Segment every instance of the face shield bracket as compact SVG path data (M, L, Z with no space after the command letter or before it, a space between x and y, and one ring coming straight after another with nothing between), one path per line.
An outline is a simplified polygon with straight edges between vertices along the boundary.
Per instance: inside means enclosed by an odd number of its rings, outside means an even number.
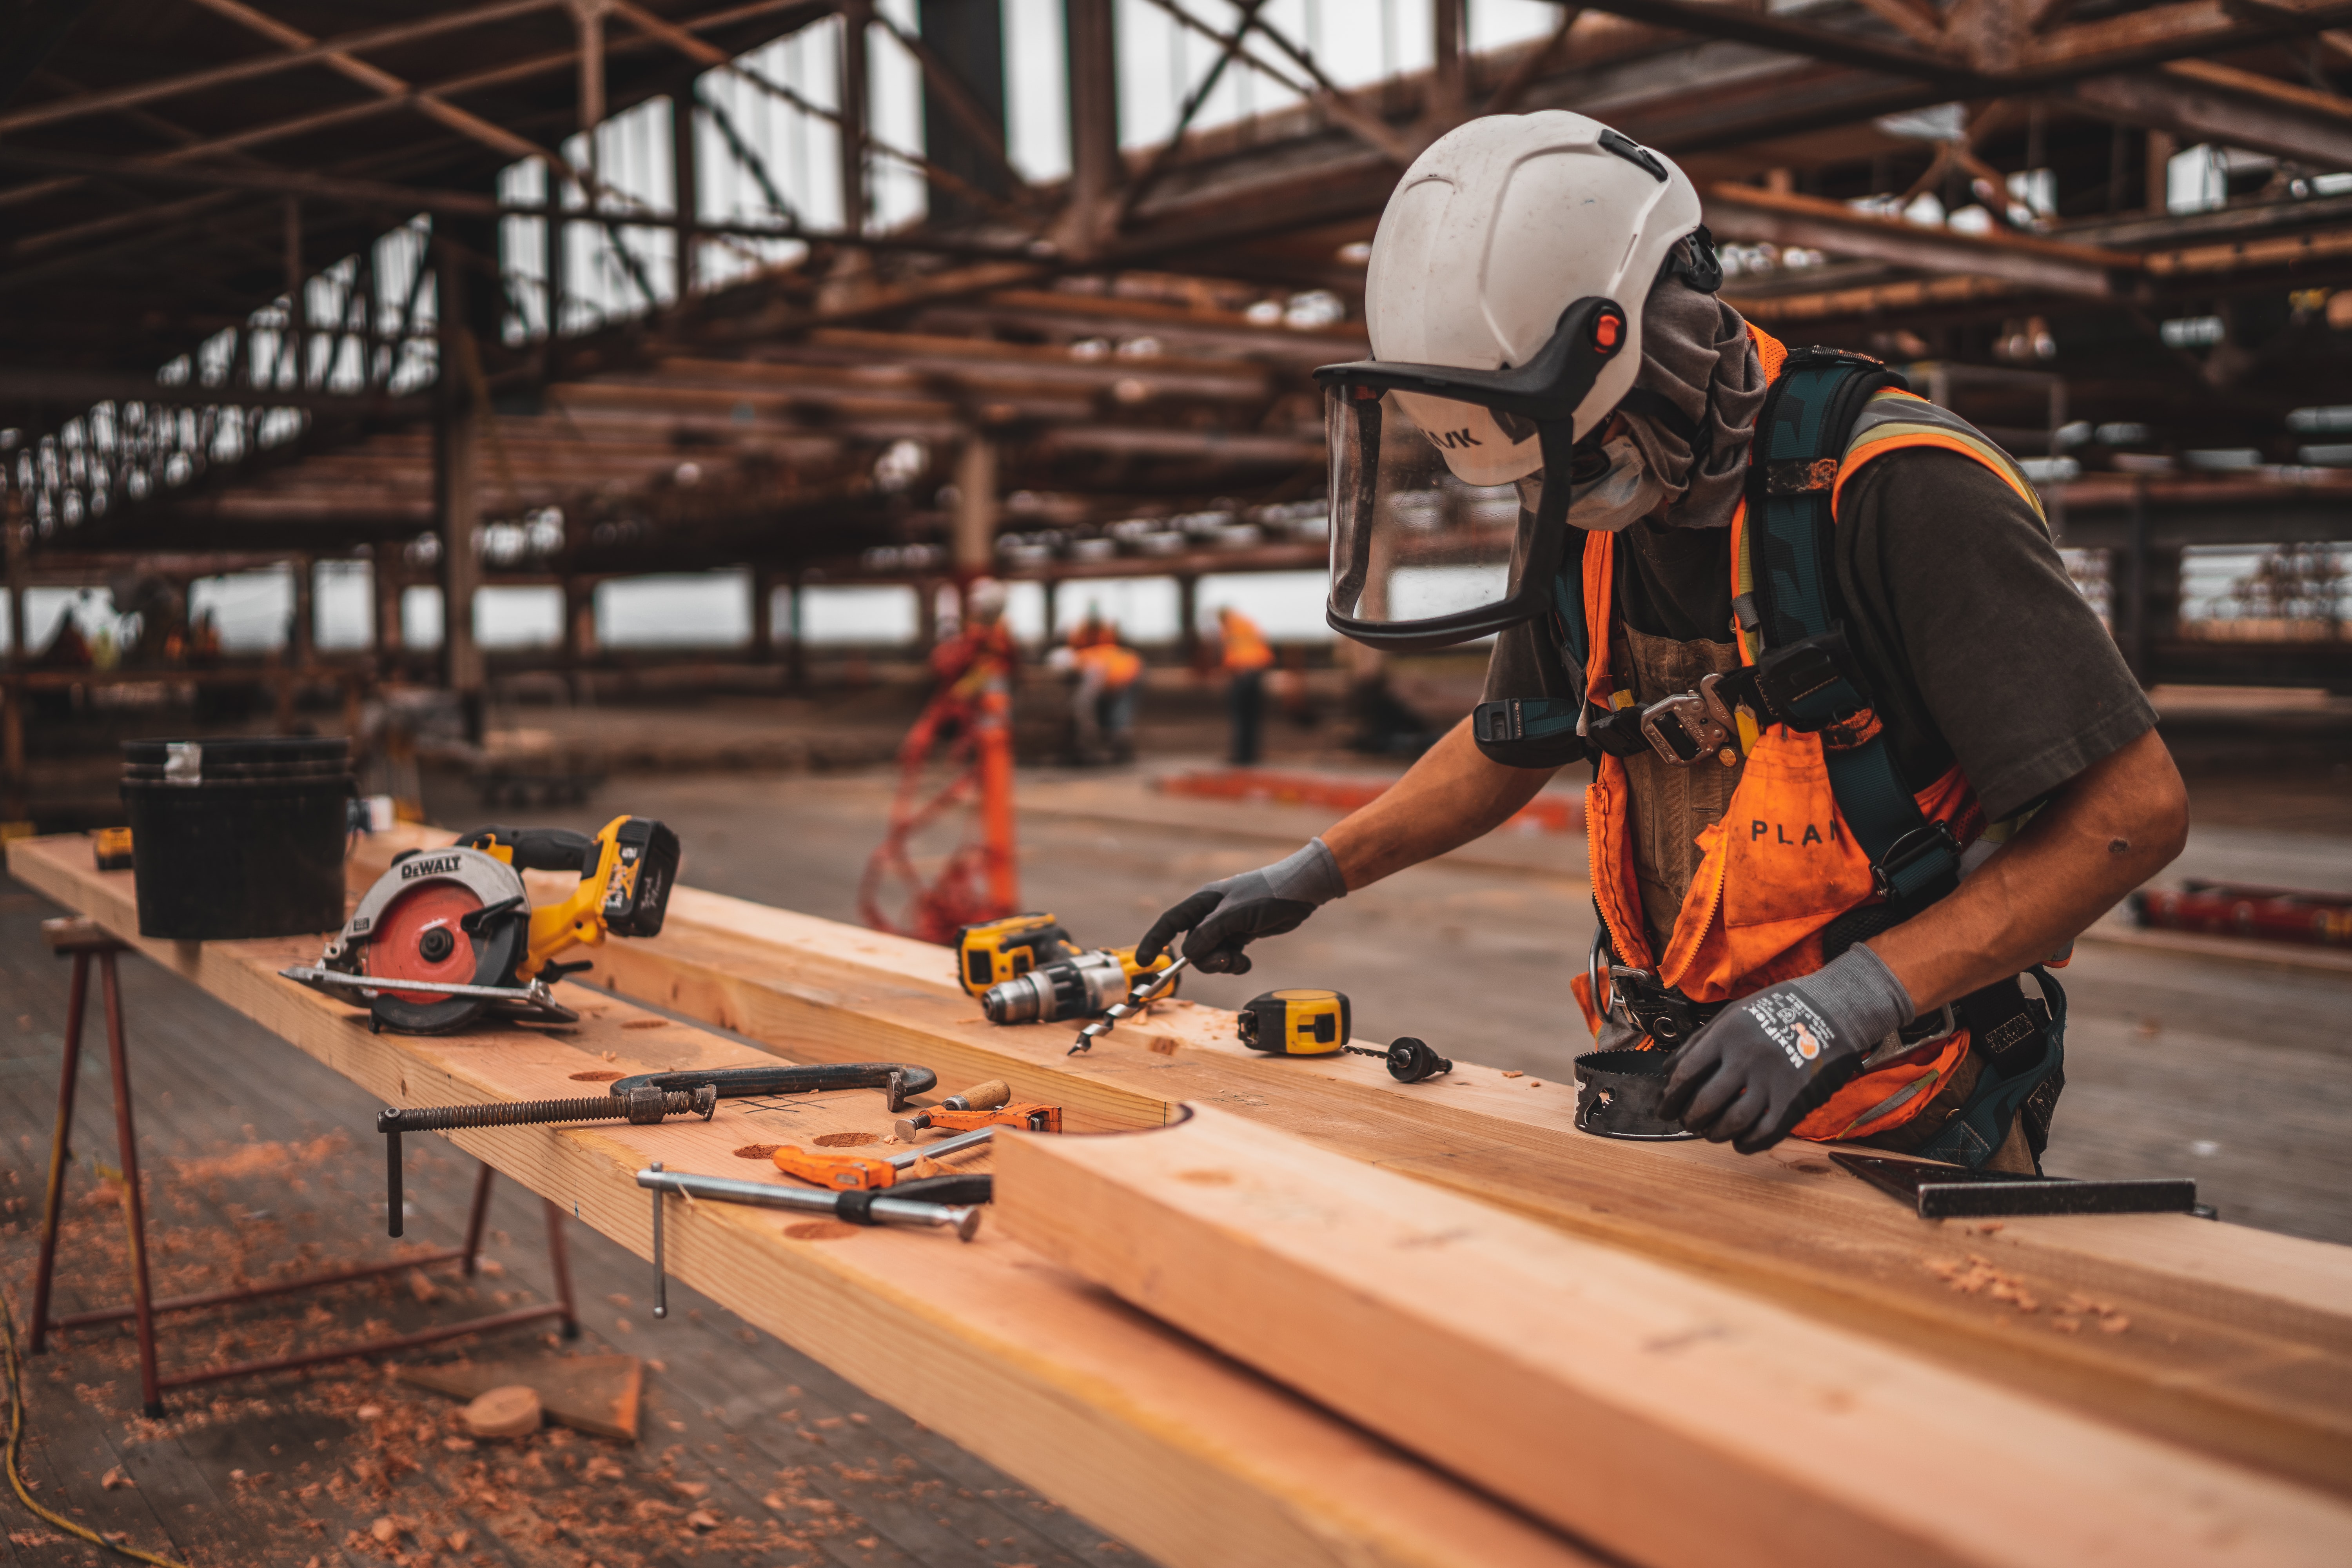
M1539 471L1568 473L1578 435L1576 413L1629 336L1625 312L1612 300L1589 296L1568 306L1546 346L1523 366L1491 371L1370 360L1322 367L1313 374L1325 393L1331 465L1331 589L1326 621L1341 635L1377 649L1403 652L1439 648L1493 635L1547 613L1567 542L1568 484L1545 484L1535 511L1521 504L1505 585L1487 604L1404 621L1366 610L1386 599L1371 578L1389 568L1374 549L1393 508L1382 459L1397 450L1407 432L1434 447L1456 433L1424 431L1408 418L1405 401L1472 405L1514 434L1531 426L1538 440Z

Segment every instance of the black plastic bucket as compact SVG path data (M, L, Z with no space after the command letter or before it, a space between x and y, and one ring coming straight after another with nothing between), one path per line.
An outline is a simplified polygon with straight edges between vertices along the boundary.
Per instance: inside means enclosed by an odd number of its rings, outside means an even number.
M235 940L331 932L341 927L345 910L343 867L352 783L347 740L266 736L215 741L136 741L125 742L121 795L132 833L140 933L144 937L177 940Z

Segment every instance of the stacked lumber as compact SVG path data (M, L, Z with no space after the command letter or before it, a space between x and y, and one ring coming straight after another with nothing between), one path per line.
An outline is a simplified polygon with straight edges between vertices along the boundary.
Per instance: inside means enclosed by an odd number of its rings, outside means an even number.
M1065 1125L1134 1135L1013 1141L1003 1154L1006 1218L969 1248L919 1233L796 1237L771 1214L706 1204L671 1212L674 1269L734 1310L1169 1563L1681 1562L2345 1561L2352 1547L2352 1251L2171 1215L1927 1225L1801 1147L1748 1161L1710 1146L1615 1144L1573 1133L1568 1089L1463 1064L1442 1080L1405 1087L1361 1058L1264 1059L1240 1050L1226 1013L1170 1005L1068 1059L1066 1029L988 1026L937 949L681 888L662 938L600 947L580 1026L425 1038L369 1035L352 1010L274 975L316 942L138 945L387 1099L419 1104L571 1092L583 1056L622 1069L747 1059L753 1048L645 1011L623 994L731 1030L793 1060L902 1058L935 1068L945 1089L989 1077L1068 1109ZM648 1202L630 1178L643 1162L740 1176L744 1139L886 1128L878 1095L851 1095L695 1124L467 1131L457 1141L643 1255L649 1247ZM12 845L16 876L129 939L135 930L129 875L97 873L83 840Z
M1094 1140L1014 1134L999 1153L997 1213L1013 1236L1138 1306L1558 1527L1622 1558L1652 1564L2079 1564L2168 1562L2339 1563L2352 1543L2352 1508L2027 1399L1729 1289L1339 1155L1225 1113L1202 1109L1179 1126Z
M2179 1215L2124 1215L1926 1223L1799 1142L1749 1159L1707 1143L1642 1144L1590 1138L1572 1131L1573 1088L1475 1065L1475 1042L1436 1042L1458 1065L1442 1080L1402 1086L1366 1058L1265 1058L1240 1047L1227 1012L1180 1003L1118 1027L1082 1058L1066 1057L1066 1027L989 1026L938 947L680 887L662 937L595 949L593 983L743 1035L795 1061L903 1057L932 1065L950 1082L1006 1079L1018 1097L1066 1105L1066 1128L1087 1131L1163 1125L1183 1102L1221 1108L1340 1153L1502 1206L1557 1229L1672 1263L2021 1392L2305 1483L2352 1493L2352 1249ZM2063 1306L2077 1297L2106 1307L2095 1326ZM369 850L379 864L408 841L395 837Z
M673 1202L665 1222L670 1273L1171 1567L1593 1568L1579 1547L1156 1321L1131 1312L987 1226L969 1247L942 1233L866 1230L732 1205ZM97 872L87 838L62 837L10 842L8 871L393 1104L430 1105L577 1096L591 1075L773 1059L754 1049L572 983L560 994L583 1016L574 1028L500 1028L429 1037L371 1033L362 1012L278 976L281 966L315 958L320 939L199 943L139 940L131 872ZM468 1130L447 1137L639 1255L651 1257L651 1201L633 1177L654 1159L671 1170L740 1177L774 1173L737 1149L835 1135L887 1135L892 1121L877 1090L795 1100L790 1110L761 1111L724 1101L712 1121Z

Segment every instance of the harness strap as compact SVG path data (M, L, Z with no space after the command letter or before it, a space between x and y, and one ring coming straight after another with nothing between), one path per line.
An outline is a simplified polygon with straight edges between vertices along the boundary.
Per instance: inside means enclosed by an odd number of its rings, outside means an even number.
M1756 617L1763 648L1754 679L1796 729L1843 731L1824 740L1824 760L1840 812L1872 865L1881 895L1905 910L1916 910L1958 886L1958 849L1947 830L1927 822L1903 780L1881 726L1869 721L1867 687L1843 644L1832 609L1833 497L1846 441L1866 401L1899 379L1874 360L1808 348L1790 353L1760 412L1747 499ZM1775 689L1775 667L1814 654L1818 671L1791 689Z

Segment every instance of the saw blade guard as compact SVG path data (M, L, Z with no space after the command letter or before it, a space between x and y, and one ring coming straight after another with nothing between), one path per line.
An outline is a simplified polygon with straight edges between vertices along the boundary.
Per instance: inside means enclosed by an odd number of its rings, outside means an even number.
M515 969L524 952L530 907L520 876L508 865L480 851L454 847L404 855L365 895L321 963L358 974L412 981L441 981L458 985L514 987ZM412 1033L439 1033L465 1027L488 1005L482 997L411 992L380 994L371 1000L371 1011L383 1026Z

